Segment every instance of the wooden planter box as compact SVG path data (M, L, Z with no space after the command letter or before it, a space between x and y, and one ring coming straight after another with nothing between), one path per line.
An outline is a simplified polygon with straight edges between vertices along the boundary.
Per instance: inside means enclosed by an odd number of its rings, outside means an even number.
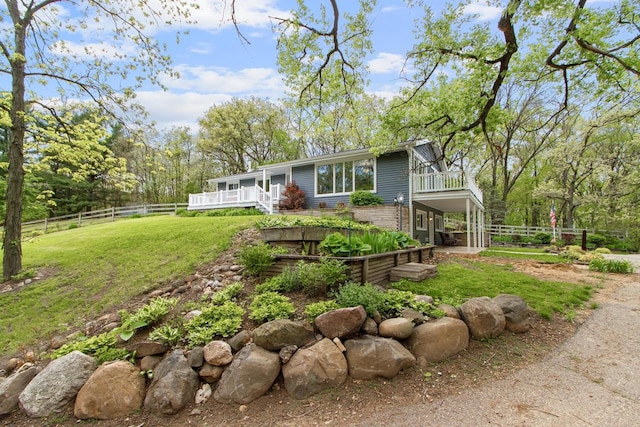
M295 226L288 227L269 227L260 229L261 239L264 241L274 245L281 246L298 251L305 251L312 255L316 253L316 246L329 235L335 232L339 232L346 236L348 234L348 230L340 228L312 227ZM352 235L358 232L351 230Z
M434 245L419 247L378 254L350 257L329 257L332 259L338 259L343 261L349 268L348 273L351 281L358 283L385 284L390 282L390 270L396 266L412 262L422 263L433 256ZM272 277L281 273L286 266L294 266L298 261L302 260L306 262L318 262L323 257L311 255L281 254L275 256L275 261L265 274L266 277Z

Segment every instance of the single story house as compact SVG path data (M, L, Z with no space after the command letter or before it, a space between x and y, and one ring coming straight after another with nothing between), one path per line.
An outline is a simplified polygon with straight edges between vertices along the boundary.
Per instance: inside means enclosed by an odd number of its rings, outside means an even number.
M401 207L392 212L403 211L403 216L396 215L402 229L421 242L439 245L445 244L444 213L465 212L466 224L466 233L460 234L468 249L484 247L484 210L482 193L470 174L459 170L449 171L435 146L426 141L414 141L405 143L378 156L373 155L368 149L360 149L261 166L254 171L241 174L210 179L208 183L214 191L190 195L188 210L201 210L234 207L256 207L268 214L278 213L278 208L285 185L293 180L306 193L305 209L334 208L339 202L349 206L349 195L358 190L370 191L382 197L385 205Z

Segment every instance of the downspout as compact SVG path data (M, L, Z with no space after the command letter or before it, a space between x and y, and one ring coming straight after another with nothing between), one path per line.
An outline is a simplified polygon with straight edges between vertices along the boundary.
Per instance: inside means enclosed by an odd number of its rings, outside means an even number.
M467 238L467 252L470 252L470 248L471 230L470 231L471 226L470 221L471 223L470 210L470 202L468 197L466 200L466 218Z
M408 206L409 212L408 218L409 224L408 223L409 234L411 238L415 238L414 233L414 225L413 216L414 212L413 207L413 171L412 166L414 163L414 154L412 149L409 149L408 180L409 178L409 202Z

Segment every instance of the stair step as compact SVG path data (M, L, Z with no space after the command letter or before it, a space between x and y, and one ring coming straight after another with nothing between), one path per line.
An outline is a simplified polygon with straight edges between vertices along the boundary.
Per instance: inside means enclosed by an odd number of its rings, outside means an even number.
M399 281L402 279L407 279L418 282L427 278L436 277L438 273L437 269L437 265L417 263L413 262L400 265L391 269L390 274L390 281L395 282Z

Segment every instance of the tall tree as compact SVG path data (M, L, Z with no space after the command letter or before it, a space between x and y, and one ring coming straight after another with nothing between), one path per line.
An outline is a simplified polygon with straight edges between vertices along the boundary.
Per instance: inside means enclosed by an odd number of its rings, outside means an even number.
M283 109L279 106L266 100L253 97L249 99L241 99L235 98L223 104L211 107L199 121L200 129L200 137L198 143L198 150L218 163L219 172L226 174L236 174L246 172L262 164L295 159L299 157L299 148L290 138L287 132L287 121Z
M90 99L107 113L134 113L129 103L136 88L146 76L154 83L159 83L158 76L164 72L175 75L170 68L170 58L163 53L163 47L147 33L149 29L176 18L188 18L190 8L186 0L135 1L92 0L80 3L63 0L43 0L27 2L15 0L5 0L0 8L0 13L9 20L0 30L0 51L3 59L0 72L11 76L11 102L9 116L11 121L8 160L6 208L3 245L4 249L3 275L6 279L20 271L22 264L21 234L22 200L24 181L24 158L25 122L29 105L36 105L55 114L56 103L48 103L34 93L42 83L51 83L62 90L62 102L67 95ZM76 31L96 36L102 43L86 44L79 49L71 39ZM127 43L133 44L135 49L124 48ZM111 45L103 41L111 39Z

